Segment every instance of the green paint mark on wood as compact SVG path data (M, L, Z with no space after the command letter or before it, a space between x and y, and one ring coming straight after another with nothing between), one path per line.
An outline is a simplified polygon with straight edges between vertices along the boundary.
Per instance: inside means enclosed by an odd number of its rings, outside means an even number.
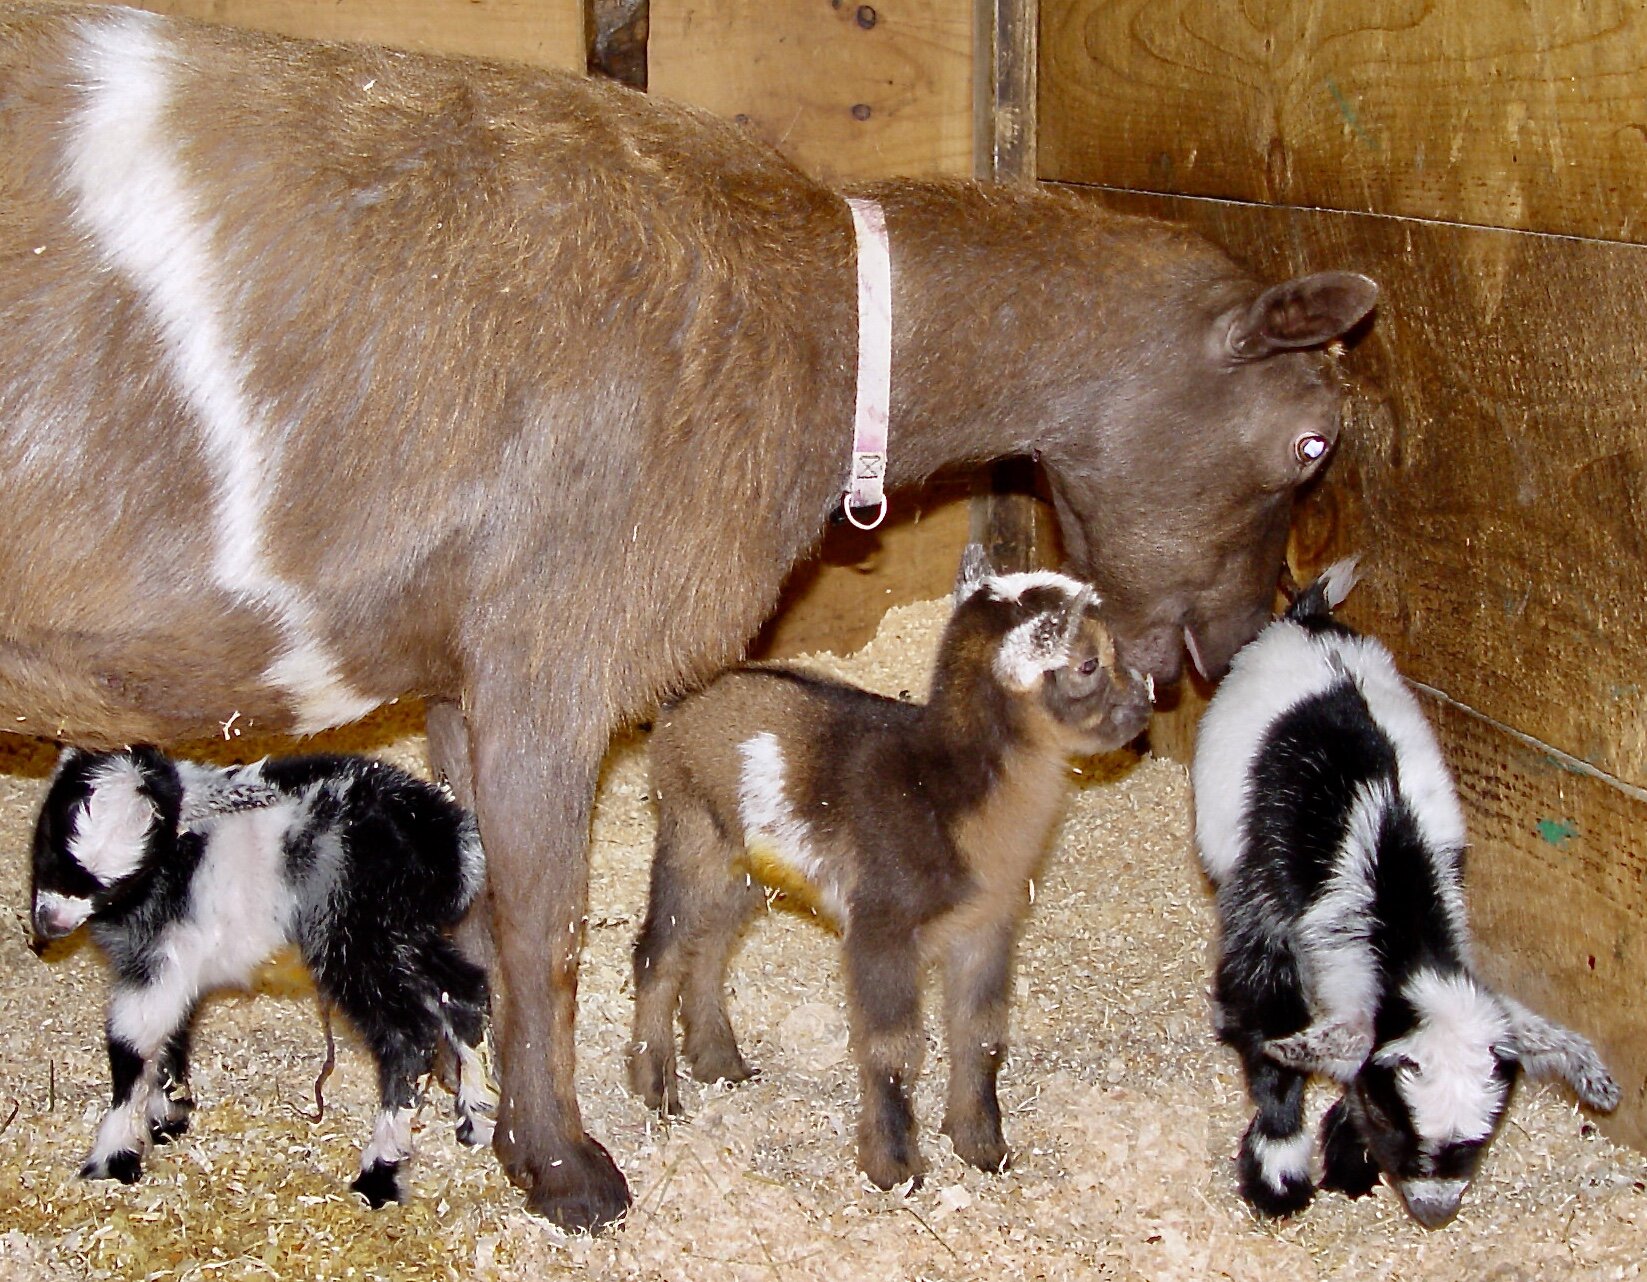
M1334 78L1328 76L1325 81L1326 87L1341 115L1357 140L1370 150L1379 151L1379 144L1362 128L1356 109L1340 89Z
M1561 849L1573 838L1578 835L1578 830L1570 821L1545 818L1537 823L1537 834L1546 842Z

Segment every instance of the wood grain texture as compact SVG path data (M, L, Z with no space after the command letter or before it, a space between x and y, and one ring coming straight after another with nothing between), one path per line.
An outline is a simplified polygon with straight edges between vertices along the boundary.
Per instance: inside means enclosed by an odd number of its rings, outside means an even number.
M1642 994L1647 986L1647 803L1587 774L1451 705L1424 701L1455 771L1471 826L1471 848L1467 864L1468 903L1484 977L1536 1010L1591 1037L1624 1089L1621 1107L1601 1124L1616 1140L1647 1148L1647 1019L1643 1018Z
M1367 0L1354 4L1298 4L1275 0L1042 0L1040 176L1135 189L1370 212L1636 241L1647 235L1647 7L1630 0Z
M306 38L372 42L423 52L464 55L582 71L586 61L583 0L360 0L144 0L132 7Z
M740 120L812 173L827 179L865 179L899 175L970 176L973 170L973 5L952 0L879 0L873 5L840 0L799 0L777 5L761 0L651 0L649 90Z
M1353 389L1344 439L1323 485L1304 503L1294 535L1301 573L1352 550L1363 553L1364 580L1346 607L1350 620L1386 638L1409 676L1637 787L1647 784L1647 429L1647 248L1373 218L1110 194L1108 204L1170 214L1203 229L1267 276L1332 266L1367 271L1384 287L1375 323L1341 366Z

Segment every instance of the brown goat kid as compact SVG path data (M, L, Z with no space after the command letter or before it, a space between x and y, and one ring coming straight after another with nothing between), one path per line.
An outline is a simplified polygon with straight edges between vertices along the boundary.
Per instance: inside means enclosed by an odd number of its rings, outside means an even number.
M923 947L942 958L950 1071L943 1127L961 1158L985 1170L1004 1170L1007 1157L995 1082L1006 1053L1012 960L1034 873L1066 798L1069 758L1119 747L1145 728L1151 706L1144 682L1120 669L1091 588L1049 572L989 577L964 571L955 612L941 640L927 704L912 705L780 667L737 668L668 711L653 732L650 751L659 822L648 913L634 952L635 1016L629 1067L631 1086L651 1107L679 1112L673 1019L679 1002L686 1055L698 1080L742 1081L750 1076L726 1013L724 986L729 954L768 889L786 893L843 934L853 1053L860 1075L859 1165L875 1184L887 1189L923 1174L910 1097L923 1055L917 973Z
M594 782L612 732L736 660L840 501L851 459L858 339L854 223L845 201L728 122L632 91L564 74L261 35L113 7L11 3L0 7L0 465L7 522L0 548L0 727L96 747L187 741L242 728L311 733L403 696L426 699L433 761L477 815L488 864L500 1102L494 1146L532 1208L573 1229L608 1223L630 1202L624 1176L583 1126L575 1088L573 1032ZM1340 382L1322 348L1369 312L1376 288L1361 276L1327 272L1266 287L1201 238L1069 195L898 180L864 188L884 209L893 261L889 487L999 456L1039 454L1056 501L1072 572L1098 588L1122 661L1165 682L1186 654L1214 671L1266 621L1295 489L1320 470L1339 432Z

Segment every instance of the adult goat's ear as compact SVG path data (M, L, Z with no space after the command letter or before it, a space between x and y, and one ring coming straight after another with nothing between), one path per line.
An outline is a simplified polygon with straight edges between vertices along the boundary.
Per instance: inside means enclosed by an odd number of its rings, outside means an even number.
M1265 1042L1262 1049L1265 1056L1284 1067L1308 1074L1325 1076L1345 1086L1353 1081L1373 1049L1374 1041L1370 1028L1365 1025L1336 1020L1317 1022L1294 1035Z
M1606 1068L1592 1044L1580 1034L1547 1020L1511 999L1502 998L1510 1021L1508 1031L1497 1049L1517 1059L1528 1074L1537 1080L1564 1080L1585 1105L1609 1113L1620 1103L1620 1086Z
M1329 271L1294 278L1267 289L1231 319L1226 339L1227 354L1241 360L1260 359L1280 351L1321 346L1345 334L1366 316L1377 301L1378 285L1369 278L1356 273Z

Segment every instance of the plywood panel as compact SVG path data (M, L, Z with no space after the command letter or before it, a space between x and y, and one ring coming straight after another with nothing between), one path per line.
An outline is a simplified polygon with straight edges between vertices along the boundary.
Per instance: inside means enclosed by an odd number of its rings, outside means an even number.
M1632 0L1361 0L1353 4L1307 4L1273 0L1042 0L1040 173L1044 177L1148 190L1383 213L1640 241L1647 235L1647 7Z
M652 0L649 43L649 91L689 102L743 122L811 172L830 179L862 179L896 175L970 175L973 167L973 4L945 0L879 0L873 5L837 0L797 0L779 5L763 0Z
M145 0L134 7L301 37L374 42L418 51L465 55L581 70L586 65L583 0L372 0Z
M1426 700L1458 780L1472 828L1467 873L1469 904L1484 976L1535 1009L1592 1037L1623 1088L1622 1107L1604 1125L1616 1139L1647 1148L1647 1023L1641 998L1647 979L1647 803L1564 762L1535 745L1524 744L1458 708Z
M1647 785L1647 452L1647 248L1373 218L1111 194L1108 203L1176 215L1201 228L1269 275L1328 265L1366 270L1385 287L1376 322L1342 367L1355 388L1344 443L1324 486L1305 507L1297 533L1301 561L1311 564L1352 549L1364 553L1365 582L1349 602L1349 617L1387 639L1410 674L1490 716L1637 786Z

